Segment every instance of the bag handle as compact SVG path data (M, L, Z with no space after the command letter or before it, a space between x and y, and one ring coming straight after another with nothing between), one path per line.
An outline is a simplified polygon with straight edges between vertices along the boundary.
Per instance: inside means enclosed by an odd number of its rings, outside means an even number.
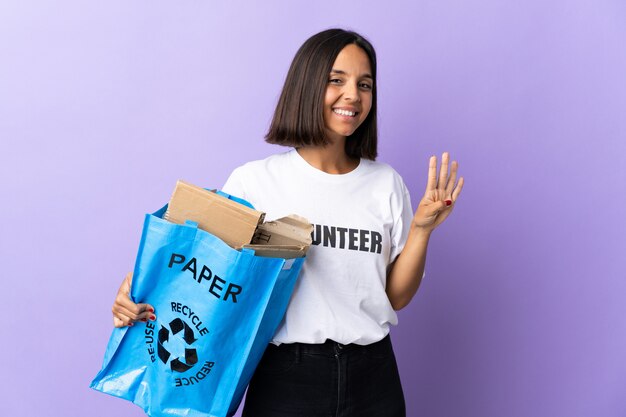
M192 227L197 229L198 227L198 223L196 221L190 220L185 220L185 226L187 226Z

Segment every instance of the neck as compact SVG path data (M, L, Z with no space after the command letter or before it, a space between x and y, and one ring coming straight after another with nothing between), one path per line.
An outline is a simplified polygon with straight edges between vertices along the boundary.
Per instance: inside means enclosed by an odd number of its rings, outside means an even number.
M328 174L345 174L355 169L359 164L359 159L348 156L345 151L345 139L340 141L335 141L325 146L313 146L297 148L297 151L304 160L312 166Z

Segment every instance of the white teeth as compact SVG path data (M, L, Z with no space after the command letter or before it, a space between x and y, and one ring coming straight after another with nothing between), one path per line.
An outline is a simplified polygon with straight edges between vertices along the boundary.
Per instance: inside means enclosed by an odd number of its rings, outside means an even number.
M340 115L349 116L353 117L354 116L356 115L356 112L346 111L348 110L337 109L333 109L334 112Z

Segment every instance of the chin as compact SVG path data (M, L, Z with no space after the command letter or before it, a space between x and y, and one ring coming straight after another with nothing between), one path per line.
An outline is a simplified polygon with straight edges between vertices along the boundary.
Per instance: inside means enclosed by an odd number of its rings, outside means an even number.
M351 136L356 130L357 129L336 129L332 130L333 134L338 135L345 137Z

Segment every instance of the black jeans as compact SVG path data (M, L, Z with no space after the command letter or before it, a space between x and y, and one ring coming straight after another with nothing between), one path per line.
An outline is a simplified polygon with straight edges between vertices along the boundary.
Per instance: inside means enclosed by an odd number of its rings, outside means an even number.
M396 362L389 336L378 342L366 346L352 345L342 345L332 341L321 344L293 344L269 345L249 385L242 417L306 417L310 416L339 417L402 417L406 416L404 399Z

